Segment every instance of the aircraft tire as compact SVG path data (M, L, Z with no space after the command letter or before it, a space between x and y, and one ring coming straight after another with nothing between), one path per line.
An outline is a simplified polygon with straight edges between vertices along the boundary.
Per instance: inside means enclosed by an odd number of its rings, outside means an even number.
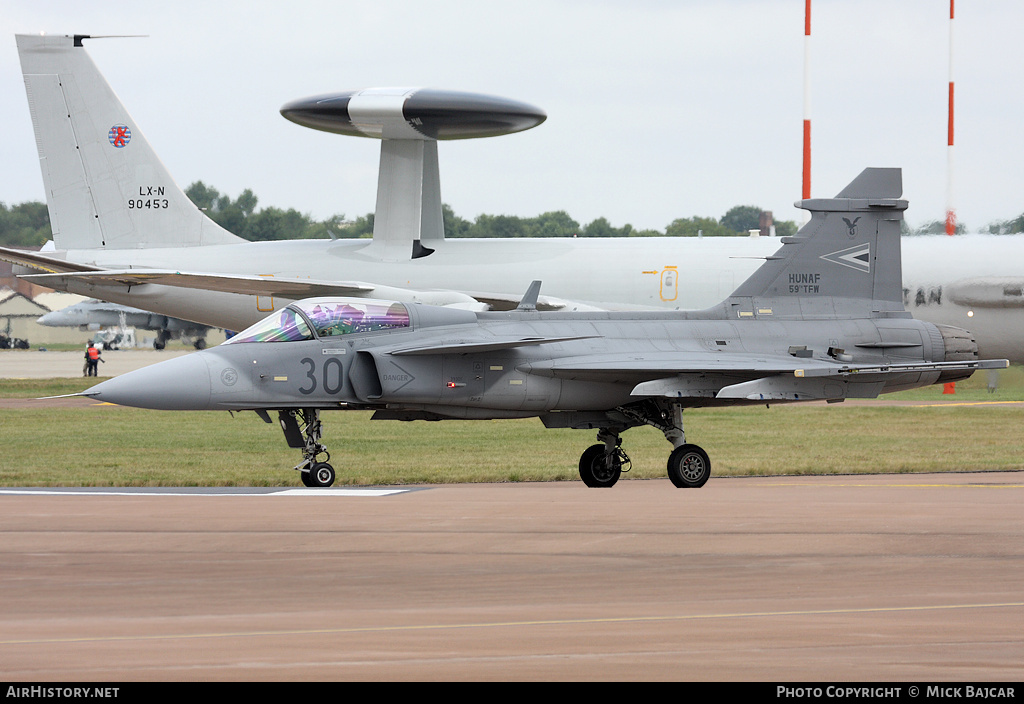
M703 486L710 477L711 464L707 453L698 446L690 444L684 444L672 451L668 460L668 476L676 488L698 488Z
M310 472L306 471L306 472L301 471L299 472L302 484L307 487L313 487L314 485L312 482L312 476Z
M324 462L320 462L313 465L309 470L310 484L315 487L330 487L334 483L336 476L335 469L328 463Z
M605 464L605 444L595 444L585 450L580 459L579 471L581 478L586 486L593 488L608 488L613 486L621 476L621 460L616 456L613 461L613 466L610 470Z

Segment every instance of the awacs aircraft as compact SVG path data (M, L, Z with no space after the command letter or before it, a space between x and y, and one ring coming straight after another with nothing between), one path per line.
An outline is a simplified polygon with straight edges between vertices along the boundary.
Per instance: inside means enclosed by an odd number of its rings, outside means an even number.
M0 258L22 266L21 273L43 285L217 327L240 330L294 300L323 295L363 296L497 310L514 307L532 279L543 279L545 294L537 303L541 310L700 309L723 299L779 246L775 238L444 239L436 140L505 134L540 124L544 112L522 103L484 96L405 89L379 89L314 97L289 103L281 112L296 123L331 132L382 139L374 239L246 242L219 227L194 206L178 188L86 52L81 36L18 36L18 43L53 231L53 244L42 254L0 247ZM995 237L917 237L904 239L905 302L916 317L938 324L962 326L975 332L982 355L1024 362L1024 236Z
M543 309L565 309L570 291L574 309L601 308L637 301L640 278L646 285L648 298L670 295L656 280L664 262L681 259L661 242L564 239L526 240L444 240L436 141L505 134L539 125L546 117L538 108L502 98L424 89L372 89L294 102L282 111L296 122L382 139L373 240L326 240L247 242L221 228L196 208L176 185L84 49L82 36L17 36L17 41L37 143L53 233L53 249L39 253L0 249L2 258L43 273L25 277L44 285L218 327L240 330L290 301L316 295L367 296L474 308L513 307L531 279L545 278L547 295L537 303Z
M84 329L96 329L115 326L128 327L158 332L153 344L156 349L164 349L170 339L180 339L190 342L197 349L204 349L206 345L206 337L210 327L175 318L152 313L128 306L109 303L95 299L89 299L46 314L37 319L38 324L53 327L78 327Z
M977 347L966 330L914 320L904 307L901 283L900 222L906 206L899 169L867 169L834 198L805 200L800 205L812 213L811 220L722 303L700 312L536 312L537 281L514 312L476 312L423 305L326 297L303 300L277 312L218 347L170 360L103 382L83 394L117 404L169 410L254 410L270 423L269 411L277 411L289 445L303 449L303 461L297 467L306 486L330 486L336 474L321 438L320 410L374 409L374 418L403 420L484 419L540 416L545 426L598 429L597 442L581 455L580 476L589 487L612 487L629 461L619 444L622 431L645 424L661 429L674 448L668 458L668 476L677 487L701 487L710 475L711 461L701 448L685 441L682 416L684 408L817 400L840 401L966 378L976 369L1005 368L1007 360L978 360Z

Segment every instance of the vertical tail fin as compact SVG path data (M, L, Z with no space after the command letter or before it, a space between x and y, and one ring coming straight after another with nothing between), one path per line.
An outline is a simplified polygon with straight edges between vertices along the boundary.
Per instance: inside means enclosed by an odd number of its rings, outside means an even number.
M797 206L811 211L812 218L795 236L782 239L783 247L741 285L726 302L741 314L759 316L758 311L770 311L770 315L848 317L880 312L903 312L900 225L908 202L902 199L902 170L893 168L867 168L833 199L810 199L797 202Z
M18 35L17 43L39 155L54 241L58 249L169 247L232 243L243 241L206 217L175 184L130 116L84 49L81 36L44 36Z

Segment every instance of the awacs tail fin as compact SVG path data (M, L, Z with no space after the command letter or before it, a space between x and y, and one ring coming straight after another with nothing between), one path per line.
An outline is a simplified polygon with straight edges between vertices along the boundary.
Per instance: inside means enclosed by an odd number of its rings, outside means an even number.
M17 36L17 43L35 132L54 241L57 249L168 247L231 243L243 241L207 218L174 183L155 153L82 46L83 36Z
M894 168L867 168L834 198L802 200L796 206L812 211L812 218L795 236L782 239L783 247L741 285L725 303L740 316L858 317L875 312L904 312L902 288L900 226L908 202L902 199L902 170Z

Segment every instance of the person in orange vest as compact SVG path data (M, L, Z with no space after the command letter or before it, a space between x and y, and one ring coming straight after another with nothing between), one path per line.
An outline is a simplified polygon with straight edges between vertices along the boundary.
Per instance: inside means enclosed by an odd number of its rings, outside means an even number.
M101 358L99 349L90 341L85 353L86 366L85 373L86 376L97 376L98 364L101 361L106 361Z

